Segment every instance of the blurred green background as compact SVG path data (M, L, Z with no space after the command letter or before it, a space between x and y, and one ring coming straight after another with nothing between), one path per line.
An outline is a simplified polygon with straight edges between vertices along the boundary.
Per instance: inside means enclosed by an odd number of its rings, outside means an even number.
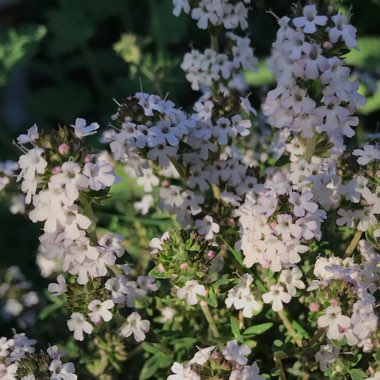
M99 121L104 130L115 107L114 99L120 99L141 89L147 92L154 92L164 96L168 93L178 106L188 109L199 94L192 91L179 66L183 55L192 47L203 49L209 45L207 32L198 30L194 22L186 14L178 18L172 16L172 0L0 0L0 160L17 159L18 152L11 141L21 132L35 123L41 128L48 129L60 123L72 123L76 117L83 117L90 121ZM370 98L367 105L360 110L362 123L368 130L375 132L379 130L380 116L380 92L378 88L380 75L380 45L379 34L380 0L356 0L352 1L334 1L336 5L345 12L352 6L352 22L358 29L360 51L354 51L348 55L347 61L354 69L361 82L361 92ZM266 11L271 10L280 17L289 13L290 1L278 0L274 1L258 0L252 2L248 31L260 63L258 73L246 73L254 104L257 108L274 82L265 62L275 37L277 26L274 18ZM29 279L38 279L39 275L34 263L39 231L39 227L28 222L21 216L13 216L3 203L0 207L0 268L15 264L21 265ZM41 287L47 285L39 281Z

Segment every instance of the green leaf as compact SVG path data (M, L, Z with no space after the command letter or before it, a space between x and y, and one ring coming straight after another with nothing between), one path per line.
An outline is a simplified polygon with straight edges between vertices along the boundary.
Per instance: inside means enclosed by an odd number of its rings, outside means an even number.
M293 319L292 324L297 333L304 338L309 339L310 337L309 333L304 329L300 323Z
M241 335L240 332L239 326L236 318L232 317L230 317L230 322L232 334L237 338L238 337Z
M367 378L368 377L365 372L359 369L353 369L349 371L349 375L350 374L352 380L362 380Z
M378 243L376 238L374 237L373 233L378 227L379 229L379 225L374 226L370 227L369 227L365 233L366 240L376 249L379 249L380 247Z
M36 52L40 42L46 33L46 28L41 25L36 25L32 26L24 27L16 29L10 29L4 34L0 35L0 86L6 85L9 75L15 68L29 60Z
M255 281L255 283L259 290L263 292L267 292L267 290L265 286L259 278L258 277Z
M259 87L257 86L269 85L275 82L275 79L273 74L269 69L266 62L266 59L262 60L259 61L257 72L249 71L245 72L245 78L247 82L249 85Z
M207 301L209 305L216 308L218 305L217 295L215 290L212 286L208 294L208 297Z
M62 305L63 304L53 303L55 304L51 304L45 307L39 312L38 317L39 320L44 320L47 318L56 311L60 309Z
M242 253L238 251L237 251L233 248L232 247L222 236L220 236L223 241L227 246L228 248L231 252L237 261L238 261L240 265L244 266L243 262Z
M243 333L244 336L254 336L262 334L268 330L273 326L273 323L269 322L261 324L254 326L252 326L246 329Z
M164 353L158 353L153 356L147 360L146 360L139 377L139 380L143 380L151 378L156 375L156 373L160 368L164 368L169 367L172 363L172 358Z
M153 277L156 278L161 279L165 279L167 278L167 274L164 272L159 272L156 268L156 267L152 269L151 269L148 274L148 275Z

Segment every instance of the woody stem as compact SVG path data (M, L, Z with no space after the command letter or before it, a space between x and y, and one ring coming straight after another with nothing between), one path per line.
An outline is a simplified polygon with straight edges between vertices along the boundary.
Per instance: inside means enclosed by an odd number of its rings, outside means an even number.
M282 310L278 312L278 314L288 332L293 339L299 348L300 347L302 346L302 340L300 336L298 335L290 321L287 316L283 310Z
M206 302L202 301L200 303L201 308L206 319L209 325L211 331L214 337L219 337L220 335L214 320L212 315L210 311Z
M345 252L346 257L347 256L351 256L351 255L355 249L360 240L362 233L362 231L356 230L356 231L350 243Z

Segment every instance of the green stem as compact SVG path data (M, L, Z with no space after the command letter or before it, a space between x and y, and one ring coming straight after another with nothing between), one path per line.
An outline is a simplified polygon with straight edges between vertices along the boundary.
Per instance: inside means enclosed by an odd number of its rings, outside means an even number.
M210 36L210 41L211 49L212 49L217 52L219 52L219 48L218 35L214 33L211 33Z
M206 319L209 325L211 331L214 337L218 338L220 335L214 320L212 314L211 314L209 309L207 303L203 301L201 301L200 304L201 308Z
M345 252L346 257L347 256L351 256L356 247L359 242L362 235L362 231L356 230L356 231L350 243Z
M306 150L305 154L305 158L308 163L310 163L312 159L314 152L315 146L317 139L317 135L316 135L311 138L306 139L306 143L305 146Z
M173 157L169 157L170 161L176 169L178 172L181 178L184 182L186 184L188 177L186 172L186 168L181 165L177 159Z
M319 329L315 335L307 342L307 347L311 347L316 343L318 342L320 338L324 335L325 331L324 329Z
M211 187L213 194L213 195L216 200L220 200L220 193L221 195L220 189L217 185L213 184L212 183Z
M113 273L114 273L116 277L120 277L123 273L123 272L118 266L114 264L114 265L109 266L109 267Z
M274 360L276 367L279 371L279 379L282 380L286 380L286 376L282 363L282 359L288 358L286 353L282 351L279 351L274 353Z
M287 316L283 310L282 310L278 312L278 314L283 323L283 324L286 328L288 332L293 339L297 345L298 347L302 347L302 338L298 335L290 321Z
M97 244L98 241L97 236L96 227L97 229L96 222L96 217L94 213L90 202L85 194L81 193L79 197L79 199L80 205L85 215L86 216L90 219L91 223L91 224L87 231L89 235L89 237L92 243Z

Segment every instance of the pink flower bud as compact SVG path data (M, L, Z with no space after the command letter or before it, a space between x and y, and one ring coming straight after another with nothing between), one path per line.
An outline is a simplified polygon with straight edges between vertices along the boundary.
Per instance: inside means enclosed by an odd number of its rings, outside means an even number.
M69 145L67 144L61 144L58 148L59 153L63 155L68 153L70 149Z
M215 252L211 250L209 250L206 255L206 258L209 260L213 259L215 256Z
M157 267L157 271L161 273L165 272L165 270L164 266L161 264L160 263Z
M187 270L189 266L187 263L183 263L180 265L180 269L183 270Z
M52 174L57 174L61 172L61 166L57 166L52 169Z
M207 302L206 302L203 300L202 299L199 303L201 307L206 307L207 306Z
M93 156L89 154L85 156L84 161L86 163L87 163L91 162L93 157L91 157Z
M169 187L169 182L167 180L163 180L161 186L166 188Z
M380 177L380 170L377 170L376 175L378 177Z
M221 357L220 353L215 351L215 352L212 353L210 357L211 360L215 360L216 361L220 359L221 359Z
M312 302L309 306L309 310L312 312L317 312L319 309L319 304L315 302Z
M323 48L327 49L331 49L333 46L333 44L329 41L325 41L323 44Z

